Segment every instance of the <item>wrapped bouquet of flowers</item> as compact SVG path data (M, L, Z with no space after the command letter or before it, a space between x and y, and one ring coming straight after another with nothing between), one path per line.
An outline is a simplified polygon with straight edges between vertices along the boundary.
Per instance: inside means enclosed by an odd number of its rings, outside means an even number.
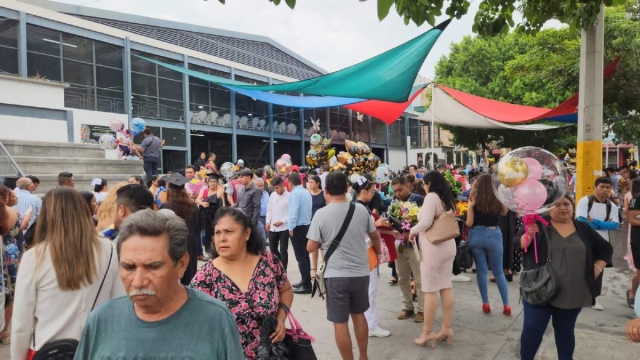
M398 252L402 253L409 240L408 234L411 229L418 221L417 216L420 209L414 202L404 202L396 201L391 203L388 212L389 220L394 229L402 234L401 242L398 248Z
M467 213L468 207L468 203L465 201L458 201L456 204L456 217L461 219L465 217Z

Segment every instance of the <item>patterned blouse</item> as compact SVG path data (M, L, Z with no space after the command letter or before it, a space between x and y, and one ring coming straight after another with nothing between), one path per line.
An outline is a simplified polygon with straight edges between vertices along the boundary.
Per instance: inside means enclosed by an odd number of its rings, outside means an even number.
M192 288L208 294L220 300L227 305L231 312L235 315L242 345L246 359L255 359L257 355L263 318L267 315L276 316L280 300L279 291L284 285L287 279L287 274L278 258L265 250L261 255L249 283L247 291L243 294L234 282L223 273L210 261L200 268L190 284Z
M2 255L3 257L0 261L2 265L2 281L0 284L0 295L4 292L12 298L15 288L15 284L17 276L19 262L21 254L18 245L17 237L22 236L22 231L20 230L21 218L19 217L15 226L8 234L3 237L3 243L0 249L3 249Z

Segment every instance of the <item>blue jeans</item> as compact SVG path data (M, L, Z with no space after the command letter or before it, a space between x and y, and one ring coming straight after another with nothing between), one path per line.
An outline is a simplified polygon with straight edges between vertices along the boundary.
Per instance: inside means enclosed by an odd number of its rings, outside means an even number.
M468 235L468 243L472 251L476 265L477 275L477 282L483 303L489 303L488 292L487 288L488 284L487 274L488 272L488 265L490 265L494 276L504 305L509 305L507 284L503 268L503 246L501 230L497 226L492 228L483 226L473 226Z
M266 244L266 243L268 239L266 231L266 217L260 216L258 220L257 229L257 230L261 237L263 242Z
M523 330L521 336L521 360L533 360L539 348L550 319L552 320L558 356L558 360L572 360L575 347L575 326L578 316L582 309L561 309L551 305L541 306L536 306L523 302L524 308L524 319Z

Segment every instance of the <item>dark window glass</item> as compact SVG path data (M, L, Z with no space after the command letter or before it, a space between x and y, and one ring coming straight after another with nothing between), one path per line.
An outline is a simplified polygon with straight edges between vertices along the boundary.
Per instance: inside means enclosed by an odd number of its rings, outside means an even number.
M410 143L411 148L416 148L421 147L420 134L420 123L419 121L414 119L410 119L409 121L410 125L409 129L409 133L411 141L411 145Z
M164 78L177 80L182 81L182 73L170 69L160 65L157 65L158 69L158 76ZM173 65L182 66L184 62L171 59L160 57L156 57L157 61Z
M121 91L115 91L109 90L97 89L97 110L99 111L117 113L126 113L125 109L124 100L124 93Z
M323 136L326 136L326 109L320 108L322 109L305 109L303 117L304 121L305 134L308 136L314 133L318 133ZM320 127L320 132L317 131L316 125Z
M63 48L63 57L66 59L71 59L91 63L93 63L93 40L69 34L63 33L63 42L62 40Z
M162 165L163 167L162 172L175 171L179 172L183 172L186 166L186 151L164 150L162 152Z
M68 60L64 60L64 81L72 84L76 84L86 86L94 86L93 66L89 64L86 64L75 61Z
M101 65L122 69L123 65L123 61L122 57L123 53L123 48L113 45L97 41L95 41L95 50L96 64Z
M18 48L18 26L19 22L16 20L0 17L0 46L5 46L14 48Z
M27 49L30 51L51 55L60 56L60 50L61 46L60 41L60 33L56 31L39 27L34 25L27 24Z
M165 128L162 128L162 132L163 138L166 141L165 146L186 146L186 134L185 130L181 129Z
M71 85L70 87L65 89L65 107L80 109L95 110L95 90L94 88Z
M330 134L332 139L341 140L348 138L349 130L349 122L348 109L346 113L338 107L330 108Z
M28 77L34 77L38 76L54 81L61 81L61 69L60 58L32 53L29 53L27 57Z
M134 55L142 56L148 58L155 59L154 55L144 53L139 51L131 50L131 66L132 72L134 72L152 75L156 75L156 65L149 61Z
M205 108L208 108L209 100L209 90L207 86L194 85L190 83L189 88L190 104L204 105Z
M158 138L162 139L161 130L159 127L149 126L146 127L149 128L153 131L152 132L153 136L157 136ZM134 143L139 144L145 139L144 134L140 133L134 137Z
M158 109L158 99L154 97L149 97L138 95L133 95L132 98L132 115L135 116L149 118L159 118Z
M96 86L103 89L123 91L123 72L122 70L103 67L101 66L96 66Z
M182 121L183 117L184 117L183 102L179 101L170 101L172 100L159 99L159 118L161 119L174 120L178 120Z
M375 144L380 144L385 145L387 144L386 135L386 124L378 119L372 118L371 128L371 142Z
M352 129L353 133L352 138L356 141L361 141L368 144L370 135L368 117L367 115L356 113L358 112L353 112L352 117Z
M18 49L12 49L0 46L0 73L18 74Z
M153 76L144 75L135 73L132 73L132 93L142 95L148 96L157 97L157 78Z
M160 78L158 79L159 93L159 97L166 99L182 101L183 99L183 86L182 82L174 81Z
M216 110L225 110L229 111L230 107L230 91L227 89L217 85L211 83L210 94L210 100L212 108Z

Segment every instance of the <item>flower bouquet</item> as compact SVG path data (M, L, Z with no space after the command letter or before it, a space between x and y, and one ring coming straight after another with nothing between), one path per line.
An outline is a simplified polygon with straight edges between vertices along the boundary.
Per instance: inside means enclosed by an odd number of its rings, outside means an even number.
M403 252L409 241L407 234L411 229L418 221L417 216L420 209L414 202L405 202L395 201L397 202L392 202L388 210L389 220L394 229L402 234L398 248L399 253Z
M456 217L460 219L464 218L466 216L468 209L468 203L465 201L458 201L456 204Z

